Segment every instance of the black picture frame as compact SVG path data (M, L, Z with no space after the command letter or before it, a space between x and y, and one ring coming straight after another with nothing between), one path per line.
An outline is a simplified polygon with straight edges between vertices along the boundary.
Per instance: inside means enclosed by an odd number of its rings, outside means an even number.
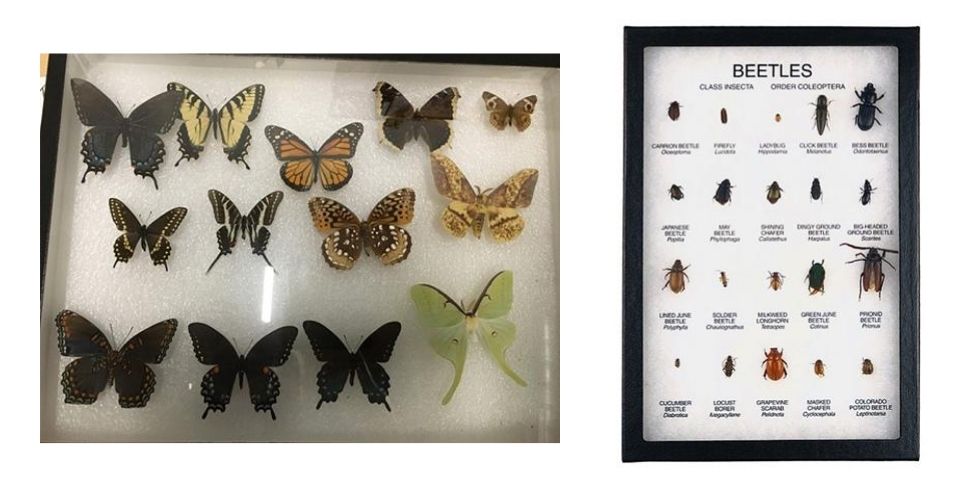
M874 27L625 27L624 72L623 335L622 461L819 460L919 460L919 191L918 187L919 147L918 135L919 63L919 27L884 28ZM643 439L643 214L644 184L643 149L644 48L651 46L894 46L898 48L899 103L899 243L900 385L900 438L893 440L762 440L740 441L647 441Z
M63 98L66 85L67 54L50 54L45 81L40 140L40 290L42 306L45 283L46 265L57 163ZM560 68L560 54L534 53L522 54L492 53L472 54L458 53L420 54L414 53L392 54L295 54L264 54L260 56L317 59L329 59L459 64L470 65L522 66L529 67Z

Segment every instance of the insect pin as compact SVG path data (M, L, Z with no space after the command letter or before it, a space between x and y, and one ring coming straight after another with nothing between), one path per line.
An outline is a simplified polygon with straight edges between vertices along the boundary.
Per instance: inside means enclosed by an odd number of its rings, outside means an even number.
M897 250L885 249L881 249L874 247L865 247L857 246L847 243L841 243L840 246L845 246L859 250L867 250L867 253L860 253L855 254L857 258L846 263L862 262L863 267L859 282L859 301L863 292L872 291L877 292L880 298L885 276L882 265L883 261L895 270L894 265L889 262L885 257L887 253L899 254Z
M863 358L861 370L863 375L869 375L873 374L874 370L874 366L871 360L867 358Z
M822 294L824 293L824 283L826 276L826 272L823 266L823 259L819 264L814 261L811 261L811 266L805 279L808 284L808 288L810 295L814 295L818 292Z
M783 358L783 351L775 347L771 347L768 353L764 353L765 359L762 364L764 365L763 377L770 380L777 381L787 377L788 373L788 364Z
M859 107L858 113L855 116L855 124L863 131L868 131L876 124L881 125L880 121L876 117L878 113L882 113L881 109L876 106L877 102L884 98L885 94L878 96L875 88L873 84L869 82L859 94L856 89L854 94L858 97L859 102L851 107Z
M769 272L767 279L769 283L768 287L775 291L777 291L782 288L783 284L783 280L785 276L778 272Z
M719 183L715 194L714 195L713 199L721 205L725 205L731 201L731 190L734 186L731 184L730 180L726 178L720 183Z
M866 179L861 189L861 194L860 201L862 205L868 205L871 201L872 193L878 188L873 188L870 182Z
M663 270L668 271L664 277L667 282L665 284L662 288L663 290L669 286L672 292L679 293L686 289L686 280L690 280L685 271L691 266L689 265L684 267L680 259L677 259L670 268L666 268Z
M828 107L830 102L825 95L820 94L818 97L816 103L811 103L811 105L815 106L814 113L814 123L819 135L823 134L825 130L829 128L829 109Z
M777 181L773 181L767 188L767 193L766 198L771 204L775 204L781 197L783 189L779 185Z
M723 367L722 371L726 377L731 377L735 370L735 359L729 354L725 359L723 363Z
M681 106L676 100L670 103L668 110L668 116L672 121L676 121L680 116L680 110Z

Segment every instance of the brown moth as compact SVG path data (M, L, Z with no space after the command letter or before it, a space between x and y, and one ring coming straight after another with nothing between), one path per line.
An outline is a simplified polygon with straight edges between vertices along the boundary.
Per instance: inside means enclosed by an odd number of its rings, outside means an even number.
M490 122L496 129L501 130L505 129L509 125L513 125L517 130L522 132L530 126L531 122L531 114L533 114L537 100L536 95L530 95L521 99L512 106L495 94L485 91L482 96L490 115Z
M520 235L525 225L523 218L518 214L517 209L527 207L531 204L539 172L534 169L524 169L517 172L498 187L481 190L478 186L475 190L453 161L444 155L433 153L431 157L431 166L436 187L440 194L451 200L441 217L442 225L449 233L458 238L465 236L468 230L472 230L474 236L480 237L485 223L489 225L490 234L495 240L503 242L509 241Z

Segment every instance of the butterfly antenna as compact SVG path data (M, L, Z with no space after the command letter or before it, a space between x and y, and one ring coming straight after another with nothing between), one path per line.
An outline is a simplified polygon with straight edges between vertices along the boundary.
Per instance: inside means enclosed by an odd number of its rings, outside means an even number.
M225 253L220 252L219 253L210 265L206 272L206 274L210 272L210 270L214 267L216 263L224 254Z
M129 339L134 327L132 325L126 335L125 339Z

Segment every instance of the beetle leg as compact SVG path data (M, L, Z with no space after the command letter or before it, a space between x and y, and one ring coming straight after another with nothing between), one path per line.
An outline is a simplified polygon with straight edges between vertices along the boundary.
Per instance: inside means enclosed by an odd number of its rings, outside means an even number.
M862 273L859 277L859 300L861 299L862 291L864 288L864 279L865 275L863 271Z
M883 287L883 283L885 279L885 274L881 272L879 282L876 287L876 289L879 295L879 300L881 297L881 291Z
M667 287L669 284L669 279L662 288L662 290L667 288Z

